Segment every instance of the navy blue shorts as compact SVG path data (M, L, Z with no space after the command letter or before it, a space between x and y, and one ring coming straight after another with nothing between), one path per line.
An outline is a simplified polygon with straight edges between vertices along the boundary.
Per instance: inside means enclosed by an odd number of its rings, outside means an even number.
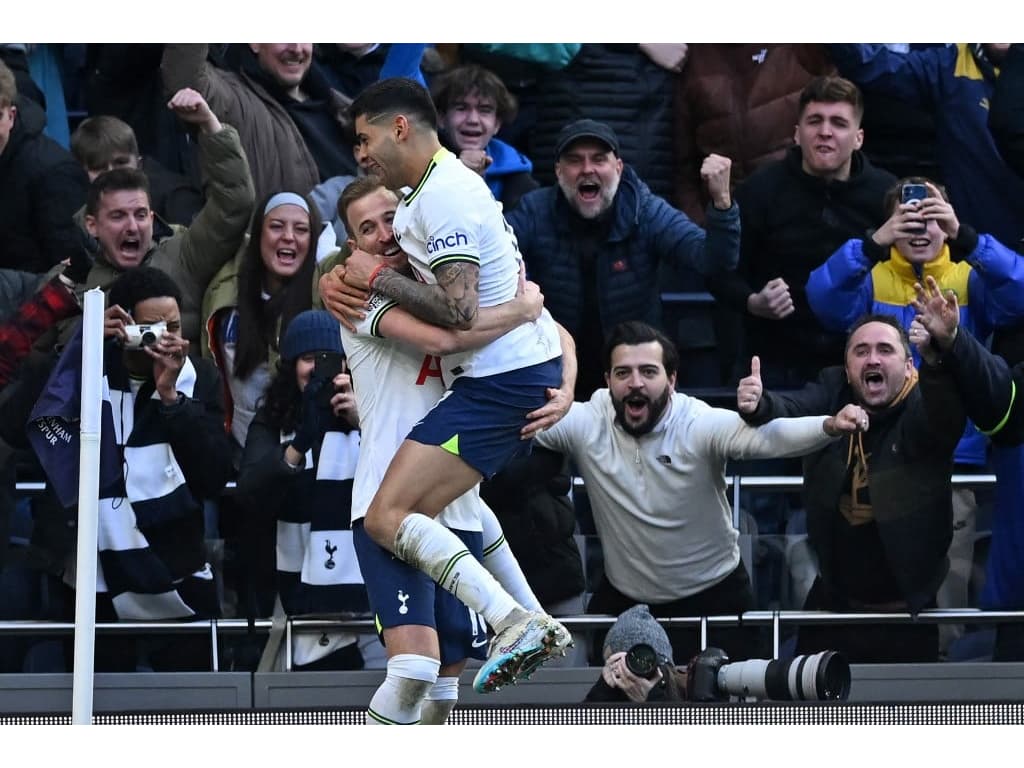
M469 658L484 660L487 656L488 634L484 619L418 569L406 563L375 543L364 530L363 519L352 524L354 546L369 598L370 608L374 613L377 630L383 644L383 629L409 625L422 625L434 628L438 633L441 666L445 666ZM465 543L471 554L479 560L483 559L482 533L450 529Z
M532 441L523 441L520 436L521 429L527 424L527 414L543 406L547 401L546 389L561 386L561 356L540 364L487 377L458 377L440 400L411 430L407 438L426 445L437 445L454 454L489 479L516 457L529 453Z

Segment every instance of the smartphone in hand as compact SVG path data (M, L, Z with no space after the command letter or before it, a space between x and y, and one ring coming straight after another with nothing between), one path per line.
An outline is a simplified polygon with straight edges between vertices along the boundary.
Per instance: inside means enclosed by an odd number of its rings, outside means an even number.
M920 201L928 197L928 188L923 184L909 183L911 184L904 184L901 189L901 202L905 204L914 201ZM926 225L922 225L915 230L919 233L924 234L926 230Z
M336 391L332 381L337 375L347 370L346 360L344 356L335 352L318 352L315 357L311 380L323 380L324 384L318 394L318 398L321 405L328 406Z

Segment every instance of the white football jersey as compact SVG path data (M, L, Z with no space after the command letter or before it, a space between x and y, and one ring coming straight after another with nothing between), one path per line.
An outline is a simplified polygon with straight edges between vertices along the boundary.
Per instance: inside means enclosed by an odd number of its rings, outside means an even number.
M479 307L489 307L509 301L516 296L521 259L513 231L502 215L500 206L481 177L462 163L454 154L442 148L435 155L417 186L407 192L397 208L393 223L395 235L417 275L424 282L437 284L433 269L458 261L479 265ZM442 361L446 382L462 376L482 377L528 367L560 356L561 350L556 325L545 309L537 321L521 325L481 349L445 356Z
M382 315L398 305L380 294L372 293L367 317L358 324L355 335L342 326L342 341L347 356L360 419L361 442L353 489L352 521L364 516L397 449L415 424L438 402L445 390L440 359L401 341L381 337L377 330ZM481 531L478 506L480 502L478 485L448 505L436 520L448 527L471 531Z

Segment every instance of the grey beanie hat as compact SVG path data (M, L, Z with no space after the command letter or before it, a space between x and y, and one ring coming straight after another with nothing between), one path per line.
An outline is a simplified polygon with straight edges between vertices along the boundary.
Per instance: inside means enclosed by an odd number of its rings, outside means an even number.
M627 651L638 643L644 643L652 647L656 653L669 660L673 660L673 650L665 630L651 614L647 604L638 604L621 613L607 634L604 643L606 649L610 648L612 653Z

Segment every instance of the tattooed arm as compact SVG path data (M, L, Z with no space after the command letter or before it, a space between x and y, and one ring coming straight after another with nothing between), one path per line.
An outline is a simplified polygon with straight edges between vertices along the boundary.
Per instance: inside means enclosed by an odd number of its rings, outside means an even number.
M379 258L356 249L346 262L345 282L356 287L368 289L369 278L373 277L373 290L397 302L411 314L431 324L462 330L470 330L476 320L479 308L479 265L468 261L455 261L439 266L435 272L437 284L421 283L388 267L379 268L374 278L372 273L380 264Z

